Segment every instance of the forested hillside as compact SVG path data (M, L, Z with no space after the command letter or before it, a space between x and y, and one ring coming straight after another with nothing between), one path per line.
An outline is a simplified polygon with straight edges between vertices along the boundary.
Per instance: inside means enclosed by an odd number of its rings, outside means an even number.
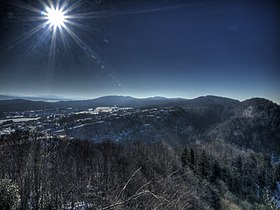
M0 188L1 192L0 209L78 209L78 205L87 209L213 209L279 209L280 183L280 164L278 160L262 153L242 150L238 147L228 143L214 141L202 144L189 144L175 148L171 148L160 142L148 144L140 142L126 145L122 145L107 141L100 143L85 141L54 139L47 139L28 133L16 133L5 139L1 139L0 146Z
M42 114L41 118L29 123L8 121L1 125L3 134L0 139L0 209L171 209L219 209L223 210L232 209L280 209L280 106L265 99L255 98L241 102L230 99L210 96L190 100L166 100L162 98L146 99L150 103L144 107L139 106L144 102L125 97L110 97L113 103L125 99L124 103L140 103L138 108L126 108L110 112L93 113L60 109L49 111L14 113L19 114ZM3 101L7 108L16 101ZM32 102L36 106L50 104L41 102ZM158 108L152 104L159 101L163 102ZM166 107L164 103L176 103ZM101 97L100 103L105 103ZM3 133L8 130L12 132ZM57 130L59 135L55 135Z
M265 99L257 98L246 100L241 103L241 104L232 109L232 116L223 122L218 125L213 129L209 133L210 139L222 139L248 149L252 149L263 152L270 153L276 152L276 153L280 154L280 106Z

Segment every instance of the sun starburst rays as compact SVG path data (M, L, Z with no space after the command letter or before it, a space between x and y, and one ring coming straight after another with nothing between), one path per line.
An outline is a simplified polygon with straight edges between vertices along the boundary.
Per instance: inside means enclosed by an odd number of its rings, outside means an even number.
M68 30L72 30L67 26L78 26L81 28L82 24L75 23L75 19L77 19L74 14L69 14L81 5L81 3L76 3L72 5L68 5L67 1L54 0L42 1L44 0L39 0L36 5L28 4L18 0L14 1L9 1L10 4L19 8L32 12L31 15L21 20L22 21L38 22L38 25L32 28L16 40L14 42L11 46L15 46L23 42L27 39L34 35L42 30L46 30L50 32L51 42L51 47L55 45L54 40L55 42L59 33L61 36L61 40L66 38L65 34ZM56 52L54 51L50 49L50 51ZM47 32L42 32L45 34ZM64 44L66 42L63 40ZM54 56L51 52L52 56Z
M39 0L28 4L20 0L10 0L10 4L30 12L30 14L25 16L19 21L35 22L30 24L30 31L25 32L22 36L18 38L12 46L13 47L20 44L38 33L42 33L36 38L37 42L32 45L32 49L47 41L49 42L48 67L48 77L51 78L54 76L56 69L56 60L60 58L56 58L58 51L61 55L62 49L73 54L72 42L78 45L81 50L86 53L87 57L95 63L96 67L116 83L118 87L123 88L120 81L111 67L93 50L86 43L82 36L87 32L92 33L92 32L100 34L97 28L89 27L83 23L89 22L84 19L92 19L109 17L128 14L135 14L153 11L154 10L132 11L128 11L124 10L120 11L95 11L89 12L85 9L88 12L82 12L82 5L86 2L83 0L77 1L73 4L66 0Z
M74 41L83 51L84 49L82 39L74 32L75 28L79 28L79 31L91 30L81 23L75 13L83 3L85 1L78 1L72 4L65 0L39 0L35 2L31 3L26 3L20 0L10 0L9 3L14 6L21 9L31 12L19 21L30 22L30 29L11 43L10 42L9 48L14 48L19 45L26 42L29 39L36 35L37 36L36 40L30 47L34 52L34 48L39 46L48 40L49 40L49 52L47 56L48 60L48 64L47 79L49 81L55 76L56 66L56 58L58 51L65 50L69 53L72 49L70 47L71 45L70 40Z

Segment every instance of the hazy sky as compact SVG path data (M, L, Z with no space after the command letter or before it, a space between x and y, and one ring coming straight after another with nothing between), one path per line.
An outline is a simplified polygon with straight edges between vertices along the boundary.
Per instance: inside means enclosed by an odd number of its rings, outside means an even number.
M154 96L181 97L192 98L197 96L210 94L242 99L258 96L267 98L280 103L280 6L279 1L250 1L242 0L238 1L160 0L86 0L67 15L73 15L74 26L66 23L71 35L64 29L56 37L55 45L50 51L53 31L45 27L39 27L46 21L40 19L43 15L27 9L31 6L43 11L45 8L36 1L26 0L19 1L15 0L8 4L1 0L0 11L0 94L49 95L56 95L80 98L84 97L91 98L103 95L129 95L139 97ZM78 1L67 0L67 8ZM28 33L37 27L37 32L33 34Z

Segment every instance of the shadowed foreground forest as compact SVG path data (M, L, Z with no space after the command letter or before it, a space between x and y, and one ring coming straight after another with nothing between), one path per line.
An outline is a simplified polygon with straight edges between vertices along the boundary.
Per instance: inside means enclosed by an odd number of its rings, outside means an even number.
M280 163L274 160L274 156L242 150L238 147L228 143L214 141L202 144L188 144L179 148L171 148L163 143L148 143L118 144L108 141L97 143L87 141L43 138L30 133L14 133L8 137L2 138L0 146L0 209L151 209L269 209L279 209L280 191Z

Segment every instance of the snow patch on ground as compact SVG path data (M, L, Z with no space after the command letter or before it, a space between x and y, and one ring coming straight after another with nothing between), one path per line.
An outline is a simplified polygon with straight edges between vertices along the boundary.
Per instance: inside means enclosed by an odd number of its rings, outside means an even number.
M249 106L244 110L243 115L243 116L249 118L253 118L254 117L253 110L254 112L253 106Z

